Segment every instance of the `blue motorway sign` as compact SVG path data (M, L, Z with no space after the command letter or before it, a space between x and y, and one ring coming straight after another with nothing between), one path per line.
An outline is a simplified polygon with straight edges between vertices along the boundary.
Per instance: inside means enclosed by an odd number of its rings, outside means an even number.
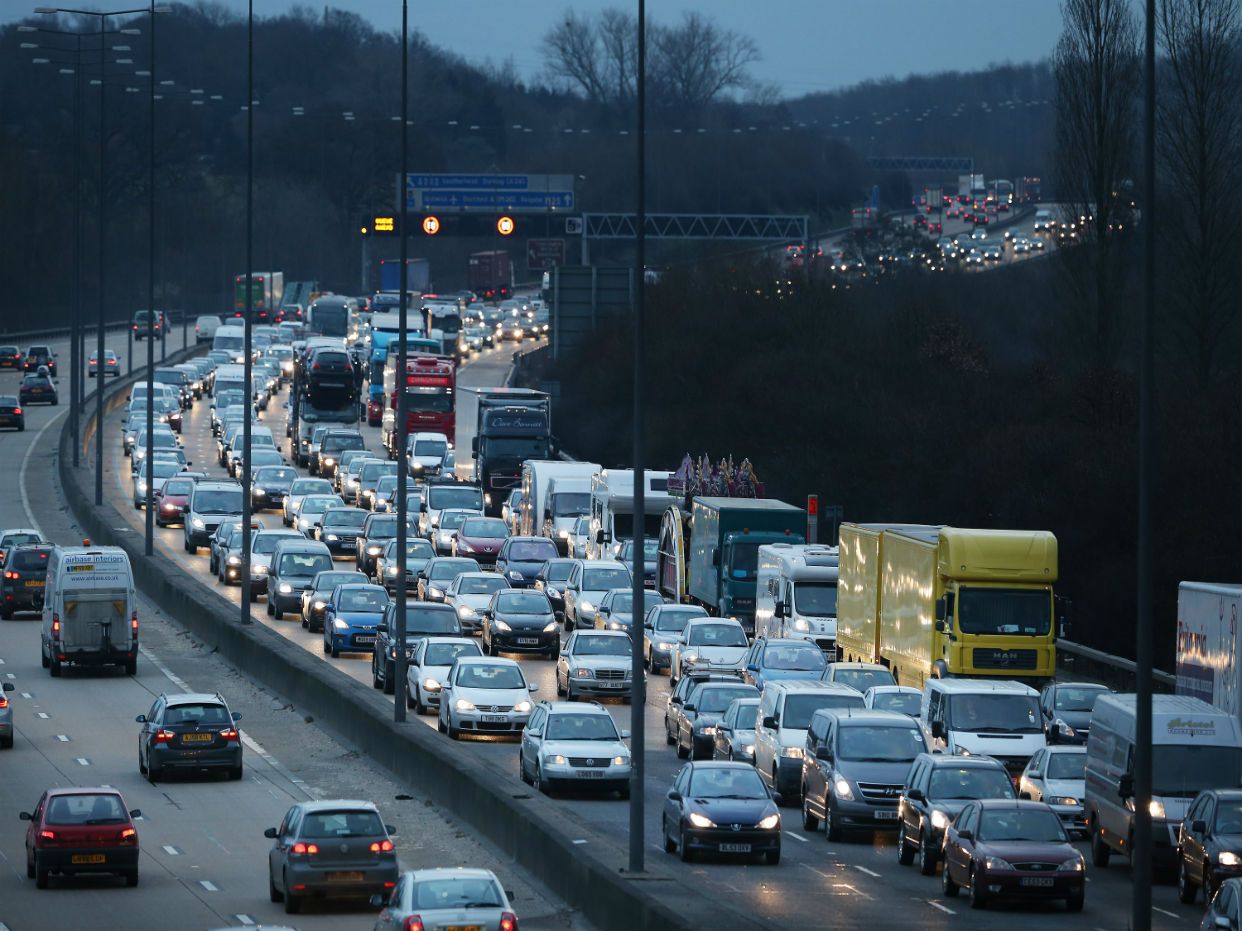
M525 210L572 209L574 205L574 196L572 192L479 192L457 191L427 191L421 193L421 206L412 209L423 211L448 208L486 210Z
M437 210L535 212L554 210L573 210L575 203L573 175L561 175L414 173L406 176L405 195L407 209L417 212Z

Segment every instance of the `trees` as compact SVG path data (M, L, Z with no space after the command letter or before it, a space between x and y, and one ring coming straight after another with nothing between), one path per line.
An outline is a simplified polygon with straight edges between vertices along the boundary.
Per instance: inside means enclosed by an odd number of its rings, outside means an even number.
M1162 185L1170 196L1163 205L1160 231L1167 260L1163 266L1172 286L1168 290L1174 325L1186 349L1190 371L1202 385L1211 380L1219 364L1223 338L1238 320L1237 256L1242 235L1242 218L1239 214L1240 152L1242 141L1242 117L1235 92L1242 74L1237 56L1240 20L1240 0L1161 0L1157 35L1167 63L1159 100L1158 143Z
M1083 364L1098 367L1110 365L1120 346L1118 288L1123 237L1113 234L1127 216L1117 196L1133 173L1137 122L1135 108L1140 74L1138 26L1128 0L1062 0L1064 27L1053 57L1056 86L1056 175L1058 196L1071 216L1085 218L1082 249L1062 263L1070 268L1066 279L1071 299L1064 303L1066 332Z

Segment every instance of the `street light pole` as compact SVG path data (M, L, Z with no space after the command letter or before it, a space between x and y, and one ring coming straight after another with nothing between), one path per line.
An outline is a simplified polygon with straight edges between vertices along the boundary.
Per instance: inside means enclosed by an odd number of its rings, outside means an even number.
M95 395L95 503L98 508L103 505L103 365L105 350L105 285L106 199L106 149L107 145L105 112L106 94L106 67L105 36L107 29L107 12L100 15L100 84L99 107L100 134L99 153L98 257L99 261L98 284L98 306L96 344L98 367ZM148 445L146 454L149 462L152 457L152 449Z
M148 314L156 313L155 296L155 242L155 90L156 84L155 65L155 1L151 0L149 34L149 140L148 207L149 216L148 259ZM149 337L146 341L146 390L147 394L146 421L147 447L145 503L144 553L147 557L153 554L154 513L153 460L152 456L154 416L153 408L154 392L154 345ZM132 328L127 327L127 333L132 332ZM167 328L162 326L161 333Z
M631 695L631 775L629 821L629 872L636 873L644 872L645 687L641 630L644 613L644 553L645 489L643 328L645 279L645 99L646 32L645 0L638 0L638 34L636 88L637 130L636 251L637 274L633 326L633 504L634 512L632 597L633 601Z
M244 327L244 365L245 417L243 423L242 502L242 532L240 624L251 624L251 529L252 505L251 494L252 422L254 410L252 343L253 287L253 109L254 98L253 77L253 0L248 0L247 41L247 148L245 239L246 243L246 293Z
M81 80L81 35L75 37L74 92L74 115L75 131L74 154L74 311L71 332L71 378L70 382L73 453L73 465L76 470L80 465L81 454L80 431L80 397L83 367L81 336L82 328L82 198L81 189L83 130Z
M396 406L397 430L397 549L399 569L396 582L394 649L394 721L400 723L406 721L406 676L407 584L406 575L408 528L407 388L408 326L407 286L408 212L405 188L408 168L408 0L402 0L401 57L400 171L397 190L401 215L400 227L399 324L397 371L393 382L397 390Z

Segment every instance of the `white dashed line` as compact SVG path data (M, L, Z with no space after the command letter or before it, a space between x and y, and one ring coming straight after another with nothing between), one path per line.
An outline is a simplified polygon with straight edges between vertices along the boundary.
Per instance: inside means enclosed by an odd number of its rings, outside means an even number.
M76 758L76 762L80 765L85 767L86 766L91 766L89 758Z
M176 856L181 855L181 851L174 846L170 845L163 845L162 848L168 855L172 856Z
M237 914L233 916L239 924L250 926L255 924L255 920L253 917L246 914Z
M934 900L927 900L928 904L944 913L952 915L957 913L955 911Z
M31 693L27 692L20 692L21 696L26 699L32 699L33 697Z
M199 883L207 892L218 892L219 888L212 882L207 880L200 880Z
M1152 906L1152 910L1158 912L1168 917L1176 919L1182 917L1176 913L1164 909L1156 906Z
M41 719L45 719L45 720L50 718L49 714L45 712L36 712L36 716Z
M808 842L808 839L794 832L792 832L787 830L782 833L792 838L801 842Z
M55 735L57 740L60 742L70 742L70 738L67 735L59 734Z
M575 845L584 845L589 842L585 839L575 839L571 842Z
M868 875L875 878L880 878L881 874L877 872L871 870L863 866L855 864L855 869Z

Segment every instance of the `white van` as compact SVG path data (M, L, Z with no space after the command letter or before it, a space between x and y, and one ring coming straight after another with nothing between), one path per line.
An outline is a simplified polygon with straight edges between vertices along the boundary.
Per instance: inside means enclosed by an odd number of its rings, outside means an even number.
M49 558L42 616L41 661L53 677L59 677L65 664L123 666L128 675L137 674L138 624L132 568L127 553L118 547L61 547L57 546Z
M243 364L245 360L244 354L245 346L245 326L224 325L217 328L212 340L212 350L228 350L232 355L234 364Z
M1242 725L1236 717L1190 696L1160 694L1152 696L1152 794L1151 807L1153 861L1167 866L1174 862L1181 824L1192 801L1203 788L1236 788L1242 784ZM1133 760L1136 724L1136 696L1132 694L1108 694L1100 696L1093 707L1085 770L1085 812L1091 839L1093 865L1106 868L1113 851L1128 855L1131 849L1134 813Z
M838 548L821 544L797 544L778 543L761 545L758 550L755 637L792 638L812 641L824 652L830 662L837 659L836 639L837 617Z
M196 342L200 343L213 340L217 332L223 325L221 318L213 315L203 315L197 317L195 324L195 334Z
M781 794L784 805L801 799L802 757L812 716L820 709L864 709L864 697L856 690L843 684L801 680L783 680L766 684L762 692L755 725L755 747L754 764L761 777L771 790Z
M1039 693L1028 685L1012 680L991 681L979 679L928 679L924 685L920 717L932 740L933 749L958 754L990 756L1000 761L1015 780L1020 776L1033 754L1047 745L1039 704Z
M587 559L615 559L620 550L620 542L633 537L635 522L633 492L634 470L605 470L595 473L591 479L591 514L590 535L587 542ZM658 538L664 512L668 507L682 500L668 493L668 479L671 473L666 471L646 470L644 474L644 533L647 538Z
M241 391L245 397L245 371L244 364L220 365L216 370L213 394L217 394L231 389Z
M518 532L523 535L543 535L551 537L563 553L573 520L589 513L589 499L592 477L603 468L595 463L569 462L557 460L528 460L523 463L521 481L522 500ZM577 498L573 500L576 506L564 515L554 514L549 494L553 484L576 481ZM571 498L567 497L564 502L569 505ZM567 532L558 535L562 529Z

